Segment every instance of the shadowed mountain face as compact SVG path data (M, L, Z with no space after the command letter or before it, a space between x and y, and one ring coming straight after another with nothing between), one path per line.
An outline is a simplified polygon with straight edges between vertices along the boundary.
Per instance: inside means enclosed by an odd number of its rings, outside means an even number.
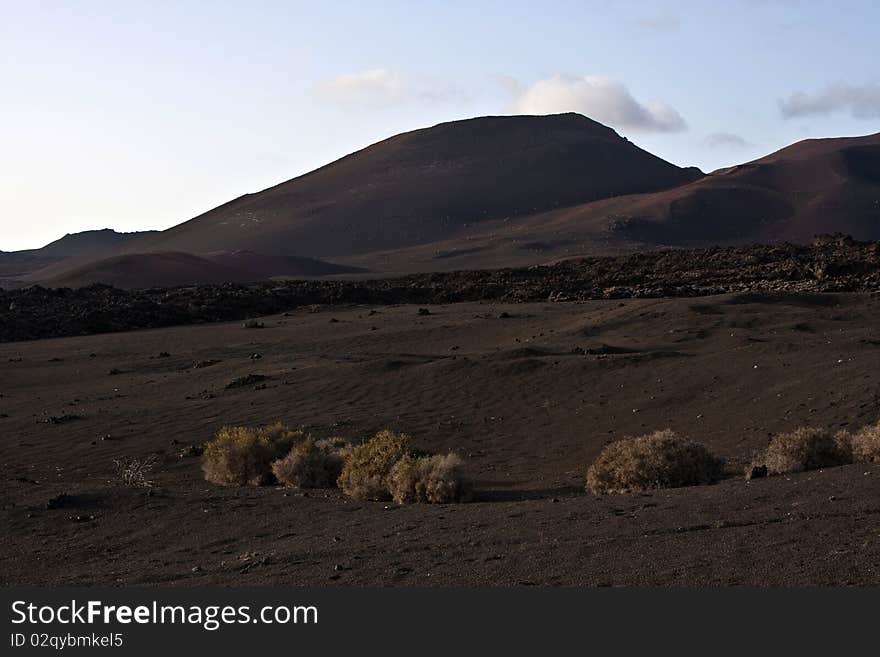
M168 249L200 253L228 249L246 249L273 255L338 256L397 249L454 237L459 230L491 220L502 220L620 195L667 189L702 177L697 169L681 169L640 149L610 129L576 113L543 117L489 117L453 122L392 137L313 172L255 194L243 196L131 248Z
M716 172L694 183L661 193L628 198L604 207L585 206L581 220L604 217L612 219L611 228L618 238L653 244L688 245L749 241L762 242L785 240L804 243L818 234L840 232L865 240L880 239L880 134L857 138L806 140L755 161Z

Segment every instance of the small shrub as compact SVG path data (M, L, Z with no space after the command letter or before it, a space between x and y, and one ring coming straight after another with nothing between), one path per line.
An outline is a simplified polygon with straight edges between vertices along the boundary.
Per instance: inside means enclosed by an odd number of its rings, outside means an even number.
M117 459L113 462L118 477L122 484L130 487L151 488L154 483L149 478L150 474L158 462L158 457L154 454L142 459Z
M845 433L834 435L823 429L802 427L792 431L774 436L760 460L770 475L786 474L842 465L852 461L847 449L847 438Z
M222 428L213 440L207 443L202 458L202 466L206 480L221 485L264 485L272 482L273 477L271 464L288 453L296 442L302 437L302 432L291 430L281 423L256 428L240 426Z
M457 455L451 453L446 455L425 456L417 457L407 454L392 467L388 479L388 489L394 501L400 504L411 503L447 503L467 500L470 496L470 488L461 471L462 461Z
M880 421L876 424L867 426L852 436L851 441L853 460L860 463L880 463Z
M644 436L620 440L607 446L587 471L586 488L594 494L615 493L708 484L719 480L723 473L724 462L701 444L680 438L669 429Z
M293 448L287 456L275 461L272 465L272 472L280 483L297 488L334 488L342 470L343 463L342 450L345 444L337 440L315 440L309 436Z
M384 500L390 497L388 489L388 476L396 463L409 453L409 437L405 434L397 434L387 429L378 433L371 439L363 444L352 447L344 451L344 463L338 482L339 487L350 497L360 500Z

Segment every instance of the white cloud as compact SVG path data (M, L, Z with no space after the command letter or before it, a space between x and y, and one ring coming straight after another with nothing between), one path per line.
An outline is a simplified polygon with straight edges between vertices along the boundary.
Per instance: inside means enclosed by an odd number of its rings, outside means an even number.
M371 106L391 104L398 101L405 95L407 87L403 79L398 73L385 69L372 69L356 73L340 75L319 85L317 91L320 96L326 100L345 106Z
M317 94L324 100L347 109L375 108L416 102L432 104L446 102L466 102L469 98L469 94L457 85L444 81L425 77L411 78L389 69L379 68L355 73L343 74L319 84L316 90Z
M556 75L539 81L515 94L513 110L521 114L548 114L568 112L577 112L612 127L647 132L670 132L684 130L687 125L679 113L671 106L661 103L642 103L636 100L622 83L607 78L594 76L578 77Z
M780 108L784 118L794 118L813 115L828 115L835 112L848 111L853 117L863 119L880 118L880 84L851 85L847 83L839 82L827 86L824 90L814 93L798 92L780 101Z
M752 145L749 142L739 135L733 133L723 132L717 132L708 135L705 140L706 145L710 148L744 148Z

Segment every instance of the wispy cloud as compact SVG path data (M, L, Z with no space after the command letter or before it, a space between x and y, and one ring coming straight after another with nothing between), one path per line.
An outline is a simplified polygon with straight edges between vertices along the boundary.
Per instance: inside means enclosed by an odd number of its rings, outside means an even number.
M671 132L684 130L687 126L681 115L672 107L663 103L644 103L635 99L623 83L607 78L595 76L578 77L555 75L521 89L514 94L513 111L524 114L549 114L567 112L577 112L613 127L646 132Z
M815 93L799 92L779 101L780 109L784 118L794 118L817 115L827 115L837 112L848 111L853 117L863 119L871 119L880 117L880 84L854 85L842 82L829 84L825 89Z
M724 132L717 132L709 134L705 139L705 142L708 147L714 149L726 148L729 149L736 149L745 148L751 146L749 142L741 136L734 133Z
M322 82L317 89L318 94L326 100L342 105L350 106L355 105L383 105L399 101L404 94L405 86L403 79L398 73L387 69L371 69L361 72L340 75L332 79Z
M343 74L320 83L316 90L318 95L326 101L348 109L356 109L386 106L411 102L426 102L430 103L467 100L468 94L455 85L443 81L423 79L410 79L396 71L382 68L377 68L354 73Z
M681 23L679 17L673 14L658 14L660 15L642 16L630 20L631 24L641 29L656 32L670 32L677 31L680 27Z

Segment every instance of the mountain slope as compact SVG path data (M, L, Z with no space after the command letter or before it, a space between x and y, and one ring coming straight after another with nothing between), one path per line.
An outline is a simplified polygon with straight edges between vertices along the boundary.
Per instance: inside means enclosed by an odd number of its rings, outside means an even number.
M880 240L880 134L863 137L802 141L758 160L716 172L700 180L673 190L584 207L576 220L587 221L603 215L618 238L655 244L686 245L749 241L760 242L783 240L805 242L822 233L842 232L859 239Z
M164 252L115 256L77 267L61 275L40 282L47 287L81 287L97 283L102 283L125 289L156 287L170 287L189 284L256 281L261 277L189 254L177 252Z
M614 196L667 189L702 177L697 169L681 169L642 150L603 125L575 113L550 116L486 117L448 123L392 137L308 174L255 194L245 195L152 238L140 241L127 249L176 250L197 253L242 248L273 255L335 256L396 249L450 238L460 230L488 220L501 220Z

